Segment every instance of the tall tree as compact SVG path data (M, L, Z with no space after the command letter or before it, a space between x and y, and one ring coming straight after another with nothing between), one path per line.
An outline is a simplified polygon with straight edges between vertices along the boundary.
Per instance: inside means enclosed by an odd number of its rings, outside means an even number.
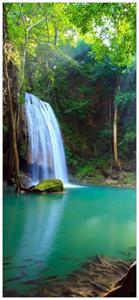
M20 184L19 175L19 161L17 145L16 130L16 121L14 112L12 95L11 88L11 79L9 76L8 66L9 64L10 58L9 54L11 47L11 46L10 42L8 38L7 25L7 11L5 7L4 8L4 26L3 30L4 46L4 61L3 59L4 65L4 77L6 81L7 85L6 94L7 92L7 98L9 110L9 116L11 135L13 156L14 163L14 167L15 179L17 190L18 191L19 191L21 186ZM10 9L10 6L8 6L8 9Z

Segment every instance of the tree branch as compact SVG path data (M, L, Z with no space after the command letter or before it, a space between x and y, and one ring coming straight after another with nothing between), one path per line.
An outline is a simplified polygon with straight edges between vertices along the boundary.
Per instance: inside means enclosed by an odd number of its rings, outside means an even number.
M45 20L46 20L46 17L43 17L41 20L33 24L26 29L25 34L25 41L24 46L23 57L22 68L22 72L21 83L19 87L19 92L17 93L20 93L23 83L24 79L25 68L26 56L27 48L27 44L29 36L30 31L35 27L39 25Z
M46 22L47 32L48 44L50 41L49 29L47 15L46 17Z
M19 7L20 13L23 23L26 29L26 23L25 22L24 15L23 15L21 7L22 7L23 3L20 3Z
M56 25L55 27L54 30L55 28L54 39L54 44L53 42L55 48L57 43L58 31Z
M43 17L42 19L34 24L27 28L27 30L28 34L30 30L34 27L38 25L43 22L46 18L47 17Z

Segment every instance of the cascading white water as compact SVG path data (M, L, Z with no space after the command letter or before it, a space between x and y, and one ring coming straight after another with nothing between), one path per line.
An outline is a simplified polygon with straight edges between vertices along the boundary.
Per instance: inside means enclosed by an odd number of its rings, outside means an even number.
M57 120L51 107L47 102L42 101L32 94L25 93L25 110L27 119L28 133L28 156L27 158L33 183L38 183L41 179L56 178L61 179L65 185L68 181L67 169L64 150L61 133L58 124Z

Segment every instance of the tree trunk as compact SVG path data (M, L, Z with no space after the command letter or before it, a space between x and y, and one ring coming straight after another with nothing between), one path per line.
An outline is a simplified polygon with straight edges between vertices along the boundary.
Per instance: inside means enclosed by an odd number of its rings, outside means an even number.
M118 108L116 103L115 102L114 109L114 115L113 130L113 144L114 154L114 158L115 166L119 168L118 169L122 170L121 169L121 165L120 161L118 157L118 145L117 132L118 116ZM120 85L118 85L118 90L120 90Z
M13 157L14 163L14 167L15 177L16 187L17 191L19 191L21 186L20 184L19 175L19 160L17 147L16 132L15 118L14 115L12 99L10 83L10 80L8 72L8 51L7 46L8 48L8 43L5 43L4 46L4 71L5 77L7 84L7 98L9 110L9 118L11 131L12 143Z
M112 141L110 138L110 161L111 159L110 167L109 180L111 178L112 174L113 160L113 156L112 145ZM112 118L111 103L111 95L110 93L109 102L109 127L111 131L112 123Z
M114 113L114 120L113 131L113 135L114 149L114 159L117 166L118 164L118 152L117 137L117 107L115 104Z

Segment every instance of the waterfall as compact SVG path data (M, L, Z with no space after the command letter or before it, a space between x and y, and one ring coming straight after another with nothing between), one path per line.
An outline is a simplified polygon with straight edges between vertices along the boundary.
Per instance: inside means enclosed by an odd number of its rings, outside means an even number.
M30 172L33 183L38 183L42 179L57 178L62 180L64 184L68 184L68 179L66 162L62 138L58 123L54 113L49 103L42 101L32 94L25 93L25 111L27 120L28 134L28 153L27 158Z

